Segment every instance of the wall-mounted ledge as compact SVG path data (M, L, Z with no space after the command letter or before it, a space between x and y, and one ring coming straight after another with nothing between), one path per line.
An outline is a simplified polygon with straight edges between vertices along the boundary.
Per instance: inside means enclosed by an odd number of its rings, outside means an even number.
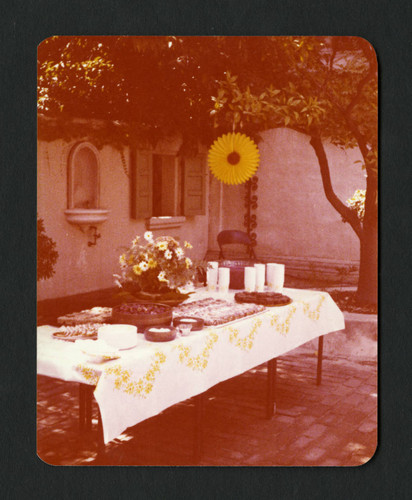
M181 227L186 221L186 216L160 216L158 217L153 217L146 219L146 226L148 230L168 229Z
M78 225L82 230L84 226L94 226L103 222L107 220L109 212L109 210L103 209L94 209L76 208L64 210L65 215L68 222L72 224Z

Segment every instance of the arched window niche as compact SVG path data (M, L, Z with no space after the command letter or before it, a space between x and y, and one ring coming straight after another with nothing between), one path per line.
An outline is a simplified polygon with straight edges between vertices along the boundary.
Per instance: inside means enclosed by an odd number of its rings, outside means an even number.
M70 152L68 163L68 209L99 209L100 185L100 176L99 153L96 147L87 142L82 142L74 145Z
M78 225L83 232L87 225L97 234L95 226L100 223L106 221L109 211L100 207L100 169L99 152L95 146L88 142L79 142L73 146L70 152L68 160L67 191L67 209L65 213L68 222Z

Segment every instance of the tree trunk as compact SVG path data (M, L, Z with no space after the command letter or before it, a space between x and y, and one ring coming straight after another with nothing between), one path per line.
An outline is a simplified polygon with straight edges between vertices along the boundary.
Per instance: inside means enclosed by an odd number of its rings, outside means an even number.
M314 149L319 162L320 170L325 194L327 199L342 217L344 221L348 222L359 238L360 240L360 264L357 295L357 301L361 304L377 304L378 267L377 210L377 176L376 169L369 169L368 173L363 228L356 213L340 201L334 192L331 181L329 166L322 142L319 137L311 137L310 143Z
M363 234L360 243L360 262L359 277L357 293L357 302L364 304L377 304L378 274L378 222L377 199L377 176L375 172L368 172L365 205L365 211L363 227Z
M362 226L356 212L344 204L336 195L333 189L330 176L330 171L327 158L321 138L312 135L310 142L318 159L324 191L327 199L338 213L339 213L344 221L349 223L359 238L362 239Z

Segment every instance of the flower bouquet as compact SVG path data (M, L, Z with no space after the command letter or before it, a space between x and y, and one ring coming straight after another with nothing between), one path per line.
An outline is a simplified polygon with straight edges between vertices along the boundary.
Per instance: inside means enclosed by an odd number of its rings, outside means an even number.
M185 249L189 249L193 246L185 241L182 248L176 240L169 236L163 236L153 239L152 232L148 231L144 234L144 241L141 245L139 235L134 239L131 246L119 258L121 274L115 276L117 285L140 300L165 303L171 305L176 305L187 299L191 292L185 293L178 289L190 283L194 276L195 270L191 259L185 255Z

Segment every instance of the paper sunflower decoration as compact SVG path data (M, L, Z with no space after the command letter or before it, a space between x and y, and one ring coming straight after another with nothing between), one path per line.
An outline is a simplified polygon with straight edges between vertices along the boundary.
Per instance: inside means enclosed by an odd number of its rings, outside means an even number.
M259 162L259 151L255 142L244 134L236 133L230 133L223 135L214 141L209 150L208 159L208 163L211 171L216 178L227 184L240 184L246 181L253 176L257 169Z

